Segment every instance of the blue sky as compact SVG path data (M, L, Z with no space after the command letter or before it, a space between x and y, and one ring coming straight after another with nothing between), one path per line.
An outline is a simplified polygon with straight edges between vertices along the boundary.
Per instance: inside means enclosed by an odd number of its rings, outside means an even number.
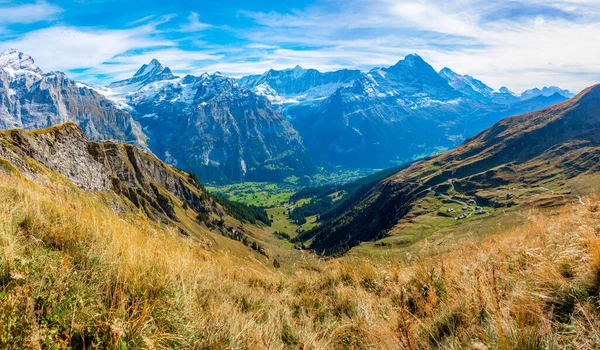
M357 0L241 1L237 0L203 1L180 0L156 1L79 0L75 1L0 1L0 50L12 47L29 53L44 71L61 70L73 78L94 84L102 84L129 77L144 63L156 58L179 75L218 71L233 76L261 73L271 68L282 69L298 65L325 71L343 68L371 69L376 66L390 66L409 53L418 53L438 70L446 66L462 74L470 74L497 88L503 85L518 91L534 86L557 85L576 91L600 81L600 1L564 0L497 1L469 0Z

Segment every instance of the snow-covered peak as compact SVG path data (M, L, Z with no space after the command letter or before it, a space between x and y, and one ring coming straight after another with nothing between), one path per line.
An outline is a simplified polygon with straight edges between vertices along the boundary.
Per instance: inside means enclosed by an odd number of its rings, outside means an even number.
M20 71L24 71L31 72L37 74L43 74L42 70L36 65L32 57L26 54L15 49L8 49L1 53L0 54L0 69L8 70L14 72Z
M502 86L498 91L499 93L512 95L513 96L518 96L515 93L510 90L505 86Z
M468 96L475 97L490 97L493 92L493 89L482 82L480 80L476 79L469 75L462 75L457 73L453 71L450 68L444 67L438 74L448 82L454 89L463 93Z
M571 98L575 95L569 91L556 86L551 86L549 87L545 86L541 89L537 88L530 89L523 92L520 97L521 100L525 100L541 96L549 97L555 94L559 94L567 98Z
M458 76L459 76L458 74L449 68L448 67L444 67L441 71L440 69L439 75L449 80L456 78Z
M426 63L422 58L422 57L417 54L413 53L413 54L406 55L403 61L406 63L413 65L415 64L419 64Z
M300 65L296 65L292 70L294 78L298 79L304 75L305 71Z
M161 63L156 59L152 59L148 64L144 64L135 74L132 78L115 82L109 85L110 88L121 88L129 86L131 88L141 87L146 84L158 81L167 80L171 80L177 78L168 67L163 67Z
M149 64L145 64L135 73L134 77L140 77L144 76L153 75L161 72L165 69L164 68L160 62L156 59L152 59L150 63Z
M404 59L400 60L394 65L388 68L382 68L384 71L396 74L404 75L409 74L426 75L428 79L432 79L441 80L437 73L431 65L430 65L417 54L408 54Z
M357 70L351 70L345 69L337 71L327 72L321 72L315 69L306 69L298 65L293 68L289 68L282 70L270 70L260 75L253 75L244 77L239 80L239 84L259 95L267 97L272 103L281 106L287 106L302 103L310 103L324 99L334 93L338 88L346 86L351 86L356 79L360 78L361 72Z

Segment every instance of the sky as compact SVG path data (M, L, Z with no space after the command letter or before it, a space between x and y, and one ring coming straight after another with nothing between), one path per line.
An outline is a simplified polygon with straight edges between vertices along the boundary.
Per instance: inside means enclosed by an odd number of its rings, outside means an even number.
M146 1L82 0L70 1L58 0L18 1L0 0L0 50L14 48L30 54L43 71L61 70L72 78L91 84L102 85L132 76L141 65L155 58L179 75L220 72L235 77L297 66L328 71L344 68L367 70L377 67L393 65L407 54L417 53L438 70L446 66L461 74L469 74L496 88L506 86L517 92L533 87L556 85L577 92L600 81L600 0L542 0L516 1L462 0L281 0L277 1L257 0L150 0Z

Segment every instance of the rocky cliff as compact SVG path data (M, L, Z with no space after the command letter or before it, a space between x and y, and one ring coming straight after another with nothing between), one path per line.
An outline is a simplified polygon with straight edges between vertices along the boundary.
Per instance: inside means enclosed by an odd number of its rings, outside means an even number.
M51 170L64 176L78 187L87 191L113 191L125 197L153 219L166 219L177 221L174 199L178 199L197 212L214 212L218 215L223 215L206 191L196 184L189 174L165 164L153 156L145 153L130 144L110 142L99 143L87 141L83 130L74 123L67 123L49 129L26 131L17 129L0 132L0 159L5 159L26 175L33 178L39 177L41 173L36 163L40 163Z

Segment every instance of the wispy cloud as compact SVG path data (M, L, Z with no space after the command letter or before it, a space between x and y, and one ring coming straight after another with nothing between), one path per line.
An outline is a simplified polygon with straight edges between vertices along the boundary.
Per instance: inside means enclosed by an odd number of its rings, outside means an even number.
M131 50L158 47L166 47L175 46L173 42L152 36L154 26L147 25L126 30L103 30L58 26L46 28L29 32L16 40L5 43L6 47L14 47L26 52L33 56L38 64L42 69L65 70L98 66L118 55Z
M307 45L316 45L308 50L301 48L295 54L302 56L310 52L316 64L338 63L366 68L368 64L394 64L403 54L414 52L421 54L437 68L448 66L458 71L479 77L495 87L507 84L518 91L536 85L559 84L577 90L600 80L600 62L596 59L600 53L600 3L571 0L559 0L519 2L495 2L472 0L430 1L356 0L351 2L331 1L292 13L244 12L263 28L245 34L250 40L260 40L263 44L285 46L295 42ZM272 61L274 52L265 57Z
M199 20L199 16L197 12L193 12L187 17L188 22L182 26L181 25L181 30L187 32L196 32L204 30L211 27L211 25L204 23Z
M57 17L55 16L63 11L60 7L50 4L44 1L39 1L33 4L9 5L3 6L0 2L0 26L10 24L21 23L25 24L34 23L42 21L48 21Z

